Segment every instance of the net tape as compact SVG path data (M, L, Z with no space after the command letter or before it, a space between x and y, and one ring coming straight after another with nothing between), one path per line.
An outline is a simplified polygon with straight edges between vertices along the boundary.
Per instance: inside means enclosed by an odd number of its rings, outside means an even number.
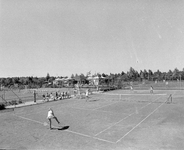
M172 97L171 93L169 96L166 94L120 94L104 93L99 93L101 94L97 94L96 96L98 99L105 100L120 101L129 102L133 102L150 103L164 103L168 104L172 103Z

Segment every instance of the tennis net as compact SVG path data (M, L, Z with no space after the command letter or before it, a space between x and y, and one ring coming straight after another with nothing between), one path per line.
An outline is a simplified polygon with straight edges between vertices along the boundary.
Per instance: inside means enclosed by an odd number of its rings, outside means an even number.
M115 101L134 102L147 103L145 102L150 103L165 103L167 104L172 103L172 95L162 94L120 94L104 93L99 93L101 94L97 94L96 97L97 98L100 100L106 100Z

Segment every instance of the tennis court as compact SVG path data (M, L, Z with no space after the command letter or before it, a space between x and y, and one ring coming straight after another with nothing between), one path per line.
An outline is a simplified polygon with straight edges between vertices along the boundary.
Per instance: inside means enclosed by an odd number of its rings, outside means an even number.
M55 101L38 105L19 108L15 109L14 111L4 112L0 114L0 148L11 149L50 149L77 150L75 149L90 150L98 149L107 150L118 150L123 149L127 150L152 149L184 149L184 126L183 128L184 120L184 108L183 97L184 91L180 90L164 90L154 91L154 94L150 94L149 91L144 90L138 91L130 91L118 90L97 94L91 95L86 103L86 99L68 99L59 101ZM49 126L44 126L44 122L46 122L47 112L50 107L53 109L63 128L59 130L57 124L53 119L53 130L49 130ZM172 104L168 98L171 93L172 95Z

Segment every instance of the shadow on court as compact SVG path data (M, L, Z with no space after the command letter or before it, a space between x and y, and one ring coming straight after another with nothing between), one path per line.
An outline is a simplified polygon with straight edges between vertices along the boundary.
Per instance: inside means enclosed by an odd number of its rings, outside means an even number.
M68 126L65 126L61 127L52 127L52 130L66 130L70 127Z

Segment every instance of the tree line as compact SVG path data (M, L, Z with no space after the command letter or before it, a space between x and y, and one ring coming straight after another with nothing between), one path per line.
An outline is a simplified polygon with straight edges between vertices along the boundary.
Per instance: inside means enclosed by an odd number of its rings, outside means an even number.
M167 72L162 72L158 70L154 72L153 71L149 69L150 70L143 69L145 70L136 71L134 68L130 67L129 71L125 72L123 71L120 73L112 73L108 74L102 73L97 73L91 76L98 76L100 79L100 84L112 85L121 86L123 82L130 82L147 80L148 81L164 81L162 80L169 81L180 80L184 80L184 67L182 71L176 68L172 71L170 70ZM50 76L48 72L45 77L35 77L31 76L27 77L14 77L0 78L0 85L5 87L9 87L28 88L38 88L50 86L54 87L55 85L52 84L54 80L59 77ZM76 74L72 74L69 81L70 85L73 85L79 82L83 84L89 84L88 75L85 75L81 73L80 75ZM59 78L68 78L66 77L60 76Z

